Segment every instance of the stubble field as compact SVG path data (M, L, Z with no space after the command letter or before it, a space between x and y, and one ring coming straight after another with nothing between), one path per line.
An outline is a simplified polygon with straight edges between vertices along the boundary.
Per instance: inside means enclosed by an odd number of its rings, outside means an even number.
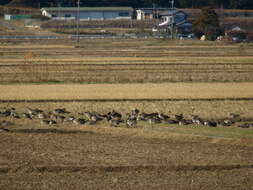
M183 41L169 42L168 40L156 39L121 39L85 39L78 45L70 41L59 41L55 44L47 40L42 41L38 40L29 43L20 41L12 44L4 41L0 47L0 71L1 77L0 82L4 83L13 82L70 82L103 83L164 82L237 82L253 81L252 68L253 46L250 44L231 44L189 41Z
M239 129L238 124L245 122L253 123L253 74L253 44L231 44L211 42L177 41L172 42L160 39L86 39L78 45L70 41L0 41L0 123L8 123L4 128L10 130L0 132L0 142L2 149L0 153L0 189L162 189L253 189L253 127ZM24 119L3 116L4 110L14 108L20 114L31 108L41 109L48 114L56 108L66 108L73 116L78 117L78 113L87 111L105 114L113 110L123 114L123 120L134 107L145 113L163 113L172 116L182 114L188 119L194 114L205 120L222 121L229 118L231 113L240 114L240 122L228 127L221 126L213 127L199 125L157 124L151 125L143 121L138 123L136 127L130 128L124 124L114 127L105 121L95 125L78 125L66 122L52 125L43 125L40 118Z

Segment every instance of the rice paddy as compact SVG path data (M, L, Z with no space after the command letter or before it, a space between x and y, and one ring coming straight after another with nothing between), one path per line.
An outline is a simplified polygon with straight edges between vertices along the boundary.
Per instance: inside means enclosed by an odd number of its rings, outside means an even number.
M252 149L253 127L241 128L236 125L246 122L252 123L253 119L253 44L236 44L212 42L184 41L171 41L163 39L84 39L78 45L71 41L27 40L0 40L0 125L0 143L3 147L0 154L0 189L155 189L249 189L253 186L252 175ZM49 125L42 125L38 117L24 118L14 118L15 114L5 118L4 110L13 109L21 115L31 108L44 110L46 114L53 116L52 110L59 108L67 108L70 117L84 117L80 113L88 112L106 114L115 110L123 114L125 119L126 113L135 108L147 113L162 113L172 116L181 114L186 117L198 116L205 121L226 121L232 113L240 115L237 124L227 127L220 124L216 127L195 124L185 125L149 124L145 121L139 121L136 127L128 128L123 124L116 127L110 126L107 121L93 125L78 125L66 122Z

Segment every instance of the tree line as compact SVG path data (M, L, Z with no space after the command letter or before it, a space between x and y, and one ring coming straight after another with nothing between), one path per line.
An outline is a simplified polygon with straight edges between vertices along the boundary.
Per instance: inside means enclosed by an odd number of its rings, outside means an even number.
M174 0L175 2L175 6L179 8L198 8L209 7L215 8L238 9L253 9L253 0ZM81 4L81 6L130 6L135 8L146 7L152 7L155 5L158 7L170 7L170 5L169 0L80 0ZM1 0L0 3L2 5L9 3L18 4L26 6L31 6L35 7L42 6L76 6L77 2L77 0L32 0L34 1L28 0Z

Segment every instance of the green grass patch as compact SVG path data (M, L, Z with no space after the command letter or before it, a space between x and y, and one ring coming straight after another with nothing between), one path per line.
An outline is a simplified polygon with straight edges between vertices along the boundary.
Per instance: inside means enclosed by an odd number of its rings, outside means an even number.
M211 127L203 126L189 125L185 126L175 125L167 125L164 124L160 125L158 130L162 130L175 133L181 134L185 134L201 136L207 137L222 138L249 138L253 139L253 128L246 128L248 129L240 128L235 126L229 127Z

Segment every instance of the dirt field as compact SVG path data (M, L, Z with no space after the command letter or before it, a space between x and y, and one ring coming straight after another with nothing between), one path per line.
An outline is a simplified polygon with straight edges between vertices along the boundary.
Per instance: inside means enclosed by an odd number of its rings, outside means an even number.
M44 128L34 125L16 126L13 133L0 133L0 141L3 148L0 154L0 189L130 189L211 189L251 189L252 185L253 169L252 160L253 152L248 140L243 138L240 140L205 137L197 137L186 135L174 135L169 131L164 130L159 132L148 129L127 129L96 127L72 127L68 126L53 128Z
M171 41L163 40L137 39L93 39L83 41L78 45L70 41L0 41L0 142L2 149L0 153L0 189L142 189L232 189L253 189L253 117L252 113L253 49L252 44L231 44L211 42ZM21 116L30 108L37 108L52 116L52 110L65 107L73 117L81 117L85 111L96 112L104 114L114 110L123 114L123 120L133 107L147 113L159 112L173 116L183 114L186 120L196 114L206 121L224 121L231 118L231 113L240 115L240 119L228 127L220 124L216 127L192 124L188 125L172 124L150 124L146 121L138 121L137 126L128 129L124 123L114 127L105 121L91 125L87 124L81 125L67 122L45 125L38 117L26 118L15 118L15 113L5 117L5 110L13 108ZM239 128L240 123L250 123L250 128ZM180 83L167 83L173 81L180 81Z

